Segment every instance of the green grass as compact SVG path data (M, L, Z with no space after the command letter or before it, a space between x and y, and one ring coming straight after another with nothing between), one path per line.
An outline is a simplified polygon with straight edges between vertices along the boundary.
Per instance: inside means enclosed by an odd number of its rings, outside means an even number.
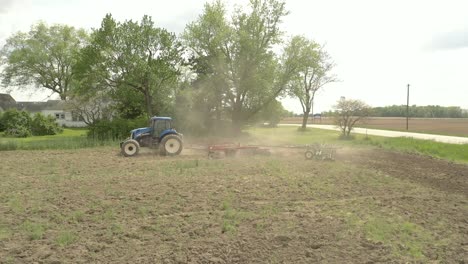
M222 210L223 210L223 214L222 233L235 234L238 230L238 228L241 223L247 216L248 215L244 212L240 211L233 207L232 202L232 197L227 197L223 202L221 206Z
M436 157L458 162L468 162L468 144L452 144L436 142L429 140L424 140L409 138L388 138L372 136L368 140L358 139L353 142L354 144L375 146L381 148L413 153L417 153Z
M8 239L11 235L12 233L10 229L6 226L0 225L0 241Z
M335 131L319 129L309 128L305 131L299 131L297 127L288 127L266 128L253 127L248 130L249 134L255 137L259 142L273 142L279 144L297 144L301 145L306 144L311 144L315 142L334 143L340 142L339 137L339 132Z
M42 239L45 233L45 229L46 229L44 225L38 223L34 223L29 221L25 221L22 226L23 230L26 234L30 240L37 240Z
M367 239L375 243L381 243L389 247L395 256L409 256L413 259L420 259L424 258L424 250L434 239L429 231L418 225L402 219L398 217L386 216L387 217L367 215L363 219L353 214L347 215L347 221L350 226L348 229L362 232Z
M0 151L17 150L34 150L57 149L73 149L94 147L115 145L119 142L111 141L102 141L86 138L87 129L64 129L63 133L57 135L39 136L34 136L26 138L20 138L0 137Z
M55 240L56 244L62 247L68 246L69 245L73 243L77 240L77 236L72 232L68 231L63 231L59 233Z
M458 162L468 162L468 144L454 144L442 143L429 140L424 140L400 137L401 138L391 138L375 136L367 136L358 134L354 134L354 140L339 140L339 132L321 129L310 128L306 131L300 131L295 127L279 127L277 128L252 128L248 130L254 141L259 143L266 142L279 145L283 145L290 144L295 145L312 144L317 142L322 143L333 144L345 146L370 146L398 151L422 154L440 158Z

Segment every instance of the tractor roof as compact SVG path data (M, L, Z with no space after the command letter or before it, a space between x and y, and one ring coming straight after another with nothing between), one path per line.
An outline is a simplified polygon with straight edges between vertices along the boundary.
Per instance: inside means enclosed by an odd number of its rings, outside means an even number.
M155 116L150 119L152 120L172 120L172 118L170 117L159 117Z

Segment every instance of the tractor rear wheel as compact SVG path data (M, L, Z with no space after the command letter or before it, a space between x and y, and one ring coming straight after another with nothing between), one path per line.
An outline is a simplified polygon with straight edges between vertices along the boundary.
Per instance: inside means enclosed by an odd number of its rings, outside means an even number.
M122 144L121 150L123 154L125 157L129 157L136 156L139 152L140 145L139 144L136 140L131 139L126 141Z
M183 148L183 144L182 140L179 136L172 134L164 137L160 145L160 151L161 155L175 156L180 154Z

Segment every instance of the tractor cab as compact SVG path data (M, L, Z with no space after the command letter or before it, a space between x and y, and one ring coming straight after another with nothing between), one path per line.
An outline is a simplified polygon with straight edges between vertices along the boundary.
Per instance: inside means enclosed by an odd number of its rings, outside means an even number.
M152 118L151 119L151 125L152 137L155 138L162 138L167 133L171 133L169 132L175 131L172 126L172 119L169 117L154 117Z

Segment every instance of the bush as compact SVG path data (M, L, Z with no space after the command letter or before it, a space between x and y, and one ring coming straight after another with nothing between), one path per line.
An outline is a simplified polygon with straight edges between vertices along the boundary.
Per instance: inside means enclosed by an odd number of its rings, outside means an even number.
M5 131L5 135L9 136L18 137L26 137L31 136L31 123L32 121L30 115L25 111L19 111L15 109L6 110L2 116L2 125Z
M28 137L32 135L31 131L29 128L29 127L18 126L14 128L9 128L5 130L5 135L7 136L23 138Z
M33 118L31 124L31 128L32 134L36 136L49 135L55 135L63 132L63 129L56 123L54 118L50 116L44 116L44 115L40 113L36 113Z
M132 120L123 119L103 120L97 122L89 127L88 137L99 140L121 140L125 139L130 136L130 131L137 128L144 127L148 126L148 121L146 117Z
M0 112L0 132L6 131L5 130L5 128L3 118L3 114L4 113Z

